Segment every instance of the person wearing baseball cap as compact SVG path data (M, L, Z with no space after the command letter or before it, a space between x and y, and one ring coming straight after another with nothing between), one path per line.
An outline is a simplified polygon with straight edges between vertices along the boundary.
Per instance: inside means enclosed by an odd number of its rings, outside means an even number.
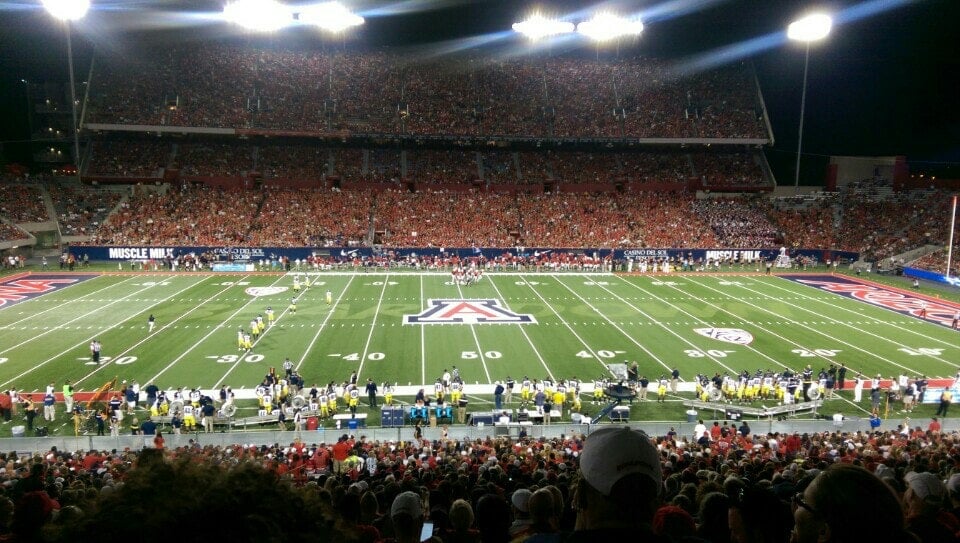
M947 512L945 500L948 496L948 490L946 484L935 474L928 472L909 472L903 477L907 487L903 497L907 529L919 537L921 543L958 541L955 536L957 520L951 513Z
M577 515L575 529L566 543L614 541L624 538L656 542L661 539L652 534L652 519L659 504L662 485L661 463L657 449L647 434L626 426L604 427L593 432L586 438L580 456L579 480L575 490L573 500Z
M410 491L399 493L394 499L390 511L390 515L394 530L396 543L419 543L424 520L423 507L421 499L417 493Z

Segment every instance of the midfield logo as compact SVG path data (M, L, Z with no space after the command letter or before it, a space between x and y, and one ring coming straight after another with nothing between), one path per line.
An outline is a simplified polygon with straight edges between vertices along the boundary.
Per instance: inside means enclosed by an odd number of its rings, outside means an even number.
M428 300L427 309L417 315L404 315L403 324L497 324L510 323L525 324L536 323L535 317L528 315L515 313L502 306L500 301L495 299L440 299L438 300Z
M694 330L699 334L714 339L730 343L742 345L747 345L751 343L754 338L751 333L741 329L723 328L699 328Z

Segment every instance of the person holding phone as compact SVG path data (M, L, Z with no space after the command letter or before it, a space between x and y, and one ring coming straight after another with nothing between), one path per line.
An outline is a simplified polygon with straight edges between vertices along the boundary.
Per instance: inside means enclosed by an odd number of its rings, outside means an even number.
M440 539L433 536L433 523L425 522L424 509L420 495L414 492L408 491L398 494L391 505L390 514L394 529L394 543L418 543L428 541L432 543L440 543Z

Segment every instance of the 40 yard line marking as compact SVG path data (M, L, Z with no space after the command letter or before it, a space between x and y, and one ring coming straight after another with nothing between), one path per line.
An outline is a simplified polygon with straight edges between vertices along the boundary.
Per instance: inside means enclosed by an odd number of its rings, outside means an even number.
M530 345L535 355L538 359L552 381L556 381L556 379L547 365L544 359L532 340L531 339L522 325L516 327L520 330L524 337ZM490 282L500 299L505 299L491 277Z
M357 378L359 382L372 338L375 330L375 326L378 319L384 296L387 287L389 283L390 274L387 274L384 279L381 291L370 327L370 332L364 347L360 364L357 370Z
M342 288L341 293L327 312L327 316L326 316L303 353L296 366L296 370L299 371L323 330L324 331L328 321L333 314L334 309L339 305L343 297L355 278L357 276L351 276L346 285Z
M524 284L530 288L533 293L537 296L544 305L548 307L573 336L583 345L584 349L590 352L593 357L601 366L604 372L613 375L601 358L596 352L572 327L559 313L540 293L534 286L530 284L526 277L522 277ZM562 283L558 279L557 283Z

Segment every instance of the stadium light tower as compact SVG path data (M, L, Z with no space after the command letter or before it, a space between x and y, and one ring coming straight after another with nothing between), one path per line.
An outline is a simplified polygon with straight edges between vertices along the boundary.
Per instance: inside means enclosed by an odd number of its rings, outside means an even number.
M82 19L90 9L90 0L43 0L42 3L45 9L54 17L63 21L66 30L67 42L67 51L71 104L73 136L74 144L74 159L78 181L80 178L80 167L79 130L77 114L77 106L71 37L70 22Z
M299 21L306 24L314 25L324 30L334 33L338 33L353 27L361 25L365 22L364 18L351 12L339 2L327 2L308 6L301 9L298 16Z
M627 19L608 13L599 13L589 20L579 23L576 28L577 32L587 37L599 42L614 40L626 36L636 36L643 32L644 26L640 20L633 20Z
M293 20L293 11L288 7L273 0L237 0L224 6L224 18L230 22L256 32L273 32L289 26Z
M805 57L798 139L795 175L795 190L799 192L799 177L801 156L805 105L807 85L810 43L824 39L829 33L832 26L832 18L828 15L820 13L815 13L802 18L790 24L787 30L788 39L804 42L805 46Z
M540 14L535 14L524 21L512 24L512 29L534 41L550 36L571 33L575 30L574 24L570 22L548 19Z

